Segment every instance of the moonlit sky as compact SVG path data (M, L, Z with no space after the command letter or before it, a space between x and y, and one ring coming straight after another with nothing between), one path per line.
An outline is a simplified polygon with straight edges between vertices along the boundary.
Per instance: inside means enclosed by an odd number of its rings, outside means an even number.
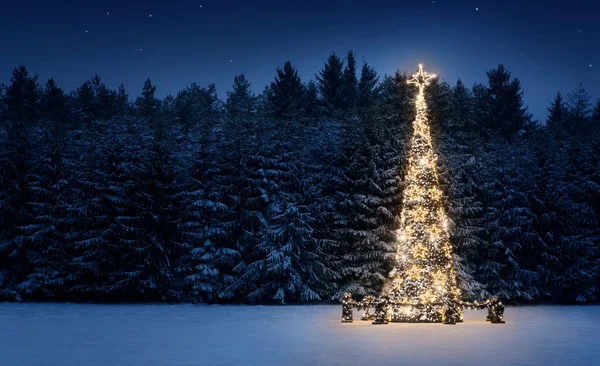
M23 64L44 83L51 76L68 92L97 74L113 89L123 82L132 97L138 95L145 79L149 77L157 87L158 97L174 94L193 82L203 86L215 82L220 97L224 98L236 74L244 73L253 84L253 91L259 93L274 78L276 67L290 59L305 82L321 69L328 55L333 51L342 56L351 48L359 60L365 59L382 75L397 70L413 72L419 62L453 85L459 77L468 85L487 81L485 72L502 62L521 81L525 91L525 101L535 118L545 120L547 106L558 90L567 94L581 82L595 101L600 95L600 2L593 0L546 1L376 0L303 0L215 0L77 1L3 0L0 9L0 83L8 83L14 67Z

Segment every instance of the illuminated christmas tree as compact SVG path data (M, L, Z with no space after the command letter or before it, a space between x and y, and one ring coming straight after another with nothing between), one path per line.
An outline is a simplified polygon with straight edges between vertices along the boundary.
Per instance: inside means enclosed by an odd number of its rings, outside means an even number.
M416 118L413 124L414 129L410 149L403 196L403 209L401 217L401 226L397 233L398 243L395 269L391 272L392 284L387 295L392 305L388 311L388 316L392 322L438 322L453 323L462 319L462 309L460 305L460 291L457 284L448 229L448 221L443 205L443 194L440 188L436 167L437 157L432 146L430 130L427 117L424 90L435 74L428 74L420 64L418 70L407 83L418 86L418 93L416 97Z

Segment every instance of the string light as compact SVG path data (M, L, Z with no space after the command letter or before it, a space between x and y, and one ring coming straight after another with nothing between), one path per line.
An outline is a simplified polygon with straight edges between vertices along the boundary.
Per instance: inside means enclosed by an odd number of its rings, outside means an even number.
M341 322L344 323L352 323L353 321L353 314L352 310L355 305L356 307L356 302L352 299L352 295L349 293L345 293L342 302L342 318Z
M418 90L415 101L416 115L408 162L408 167L405 179L406 187L403 193L404 209L401 216L401 226L399 231L406 239L398 242L398 253L402 253L408 258L395 264L394 276L406 279L401 286L394 286L388 294L391 304L391 320L405 322L438 322L442 320L447 308L451 308L460 316L460 310L458 303L460 292L457 287L456 275L451 258L452 253L447 225L448 220L442 206L443 193L439 186L437 170L437 156L433 149L427 115L427 109L424 93L426 87L437 75L427 73L420 64L417 71L406 83L417 86ZM406 306L393 305L402 301L414 305L410 312L405 310ZM394 307L400 307L396 312Z
M371 309L375 301L374 297L372 296L367 296L360 302L359 309L365 310L361 318L361 320L366 321L371 320L375 320L375 316L371 313Z
M498 297L482 303L469 303L460 301L461 293L457 285L457 279L450 241L450 222L443 208L443 194L440 188L437 170L437 155L433 150L424 93L425 88L437 75L426 73L420 63L418 69L407 82L418 87L418 91L415 102L416 112L403 194L404 207L401 215L400 228L396 233L397 242L396 263L390 274L392 285L390 290L378 300L368 296L361 302L354 302L350 294L344 294L342 322L352 322L352 307L366 310L362 318L366 320L373 317L367 308L374 307L375 311L373 324L386 324L390 321L395 322L442 322L446 324L455 324L463 319L462 308L488 308L488 320L494 323L503 323L504 307Z

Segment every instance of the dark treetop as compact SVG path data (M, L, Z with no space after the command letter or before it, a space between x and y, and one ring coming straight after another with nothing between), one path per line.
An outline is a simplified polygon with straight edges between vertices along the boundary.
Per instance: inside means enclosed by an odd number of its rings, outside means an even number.
M69 92L98 73L108 86L115 89L123 82L128 90L138 89L148 77L158 86L157 97L174 94L192 82L204 85L215 83L222 99L229 88L234 75L244 73L258 92L273 79L275 67L291 59L304 80L311 78L322 67L323 59L332 51L342 54L353 48L359 61L364 56L380 74L393 72L397 69L411 71L419 61L453 84L459 77L468 85L484 81L485 71L492 65L503 63L520 78L526 93L526 103L536 119L545 120L547 103L558 89L566 93L582 82L592 96L600 95L600 50L597 46L600 35L600 5L593 0L547 1L542 2L471 0L467 1L429 0L407 2L394 0L298 1L261 0L249 1L218 0L140 1L21 1L7 0L2 2L0 17L0 82L8 83L13 67L24 64L43 81L52 77Z

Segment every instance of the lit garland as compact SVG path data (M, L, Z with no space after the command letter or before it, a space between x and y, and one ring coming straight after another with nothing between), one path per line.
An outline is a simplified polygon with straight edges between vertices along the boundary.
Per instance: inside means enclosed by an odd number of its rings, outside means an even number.
M352 295L349 293L345 293L342 302L342 318L341 322L344 323L352 323L353 321L353 314L352 309L358 304L352 299Z
M460 302L460 305L466 308L471 309L479 309L488 308L488 314L485 320L489 321L493 324L504 324L505 322L503 317L504 311L504 306L500 298L492 298L484 302L477 302L479 301L471 302Z
M494 298L484 302L467 303L460 301L460 290L457 285L457 278L454 266L448 226L448 219L443 208L443 194L440 188L436 167L437 157L433 150L427 116L424 89L436 75L426 73L420 64L417 72L407 83L418 86L418 92L415 103L416 113L403 195L404 206L401 217L400 228L397 232L398 245L396 255L396 264L390 275L392 279L392 286L386 295L378 299L367 296L360 302L354 301L350 293L344 294L342 322L352 322L352 307L365 310L362 320L374 319L373 324L386 324L390 321L395 322L442 322L450 325L463 320L462 310L464 307L474 309L488 308L488 320L494 323L504 323L503 317L504 307L500 299ZM370 312L371 307L375 308L374 317Z
M359 306L359 310L364 310L363 317L362 315L361 320L366 321L375 319L375 316L371 313L371 309L373 306L375 302L375 300L373 296L367 296L360 302Z

